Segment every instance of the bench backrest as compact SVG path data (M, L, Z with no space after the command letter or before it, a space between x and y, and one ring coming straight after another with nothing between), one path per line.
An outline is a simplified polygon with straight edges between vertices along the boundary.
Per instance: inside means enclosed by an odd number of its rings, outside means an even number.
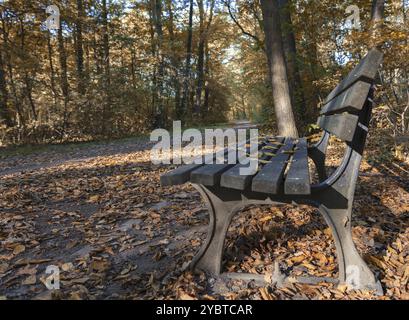
M371 94L374 83L379 69L383 59L383 54L376 49L372 49L367 55L330 94L325 101L318 120L318 124L321 128L343 140L349 142L353 141L356 132L360 125L360 118L365 117L362 113L367 111L365 107Z

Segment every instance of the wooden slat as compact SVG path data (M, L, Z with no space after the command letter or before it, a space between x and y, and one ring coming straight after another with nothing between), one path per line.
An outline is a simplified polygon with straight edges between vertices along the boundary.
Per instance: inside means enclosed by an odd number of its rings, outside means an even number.
M224 173L228 170L237 165L234 164L209 164L195 170L191 172L190 181L193 183L200 184L211 187L220 185L221 178ZM238 153L238 149L234 149L229 152ZM259 149L266 144L262 143L258 145ZM247 151L250 151L249 147L246 147ZM244 146L242 144L239 148ZM226 158L228 161L228 154Z
M170 172L165 174L160 177L161 185L164 186L180 185L185 183L189 181L191 172L198 168L199 168L203 165L184 165Z
M294 144L293 139L288 138L284 143L285 145L278 151L277 156L272 159L270 163L265 165L257 175L253 178L252 183L252 191L261 193L274 194L279 193L283 183L283 178L284 174L287 164L287 162L290 157L290 151L293 150Z
M191 173L197 169L203 167L203 163L198 165L184 165L161 176L160 181L161 179L161 185L163 186L180 185L185 183L189 181L191 176ZM229 152L237 152L237 150L231 150L233 149L226 148L223 155L228 156ZM249 139L247 142L238 146L238 148L244 147L247 143L251 143ZM203 156L202 161L204 164L205 160L205 156ZM213 159L217 156L214 154Z
M337 114L329 116L321 116L318 120L318 125L323 129L330 133L335 135L342 140L350 142L352 141L358 124L358 116L346 113L342 114Z
M254 175L244 175L240 174L241 169L248 168L249 165L238 164L226 172L222 175L220 184L222 187L235 189L238 190L246 190L251 184L252 178L253 180ZM268 161L273 157L265 155L259 160ZM272 143L267 143L264 147L273 147L277 144ZM276 142L281 144L284 140L284 138L276 138ZM276 153L280 147L276 150L265 150L270 153Z
M296 150L292 158L285 180L284 188L285 194L290 195L308 195L311 193L310 178L308 162L308 145L307 140L304 138L299 140L299 142L296 146Z
M326 99L324 103L325 104L332 100L354 84L358 81L362 81L373 84L374 81L383 58L383 54L376 49L372 49L367 55L349 74L329 95Z
M206 165L195 170L191 174L190 181L193 183L200 184L206 186L215 186L219 185L222 174L229 169L235 165L231 165L216 164L212 165Z
M322 115L327 114L340 113L348 111L352 112L361 111L364 106L371 88L371 84L365 82L359 81L352 86L347 90L324 106L321 112Z

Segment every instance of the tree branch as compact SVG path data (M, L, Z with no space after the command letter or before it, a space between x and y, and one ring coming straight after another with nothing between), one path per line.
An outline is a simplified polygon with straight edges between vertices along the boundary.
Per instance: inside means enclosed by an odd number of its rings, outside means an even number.
M263 51L265 51L264 44L257 36L246 31L243 26L242 26L234 15L231 8L230 2L229 0L225 0L224 3L228 9L230 17L243 34L251 38L256 41L257 44L261 47Z

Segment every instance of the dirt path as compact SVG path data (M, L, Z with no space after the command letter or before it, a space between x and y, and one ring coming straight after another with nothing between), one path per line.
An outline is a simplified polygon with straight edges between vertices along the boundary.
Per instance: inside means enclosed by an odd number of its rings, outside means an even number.
M124 155L150 148L152 145L147 138L142 137L116 141L118 142L98 143L91 143L65 146L60 146L56 148L57 150L52 149L38 152L23 156L19 155L8 157L4 159L0 159L0 177L5 175L44 168L48 168L61 165L67 163L76 163L85 161L100 157L118 155Z
M78 163L94 159L94 158L118 155L125 155L137 152L151 149L154 144L150 142L148 137L139 137L109 142L89 143L65 146L58 146L55 150L51 148L48 150L37 152L27 155L22 156L20 155L12 156L2 159L0 149L0 177L25 171L29 171L54 167L65 164L70 164ZM244 129L257 128L257 126L248 121L239 121L231 123L230 127L236 129Z

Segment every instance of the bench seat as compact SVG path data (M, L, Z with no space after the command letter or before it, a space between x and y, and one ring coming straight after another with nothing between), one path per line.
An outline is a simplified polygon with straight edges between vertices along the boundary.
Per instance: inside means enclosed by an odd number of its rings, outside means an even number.
M269 137L262 140L259 146L259 167L257 173L250 175L241 175L239 171L247 165L239 164L218 164L188 165L182 166L168 173L161 176L161 184L164 186L183 184L189 182L202 185L209 187L218 187L229 188L242 191L249 190L256 192L272 194L303 195L307 195L311 193L310 180L310 175L308 163L307 140L304 138L298 139L275 137Z

